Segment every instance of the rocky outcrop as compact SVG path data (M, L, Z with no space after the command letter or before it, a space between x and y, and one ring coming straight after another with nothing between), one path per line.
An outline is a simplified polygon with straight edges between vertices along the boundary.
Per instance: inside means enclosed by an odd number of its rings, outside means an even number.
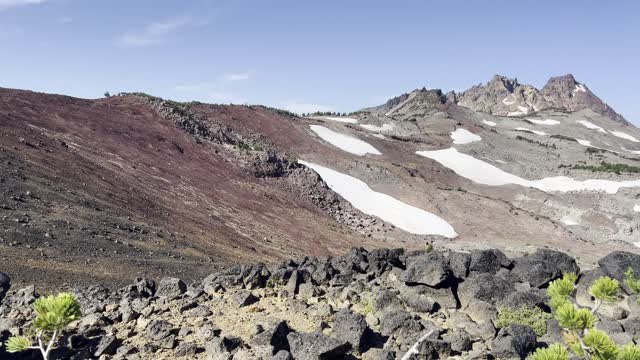
M520 84L517 79L511 79L496 74L489 83L477 85L457 95L456 100L459 105L478 111L501 116L523 116L539 111L552 108L572 112L585 109L589 109L596 113L606 116L611 119L626 125L630 125L623 116L617 113L613 109L594 94L583 84L578 82L571 74L557 77L552 77L541 90L529 85Z
M565 254L544 249L525 257L510 259L498 250L475 251L471 254L439 251L406 253L401 249L381 249L369 251L357 247L342 257L308 257L290 260L270 269L263 264L243 265L207 277L204 281L187 286L177 278L165 278L158 281L139 279L131 285L113 292L99 285L73 291L81 302L84 316L64 333L54 356L61 359L95 358L108 359L355 359L399 359L408 352L411 359L435 359L456 356L467 359L524 359L540 345L534 330L527 326L515 324L496 330L496 317L500 308L539 307L548 312L544 289L550 281L565 272L579 271L574 259ZM33 287L10 291L0 305L0 339L27 332L33 317L31 306L38 295ZM627 311L623 303L621 317L603 320L598 326L611 333L614 340L624 343L640 333L638 317ZM619 271L638 264L637 254L614 252L600 261L601 268L582 276L578 288L598 274L617 275ZM545 340L562 338L557 325L550 320ZM28 359L29 353L9 354L0 349L1 359ZM525 275L524 266L532 269L531 274Z

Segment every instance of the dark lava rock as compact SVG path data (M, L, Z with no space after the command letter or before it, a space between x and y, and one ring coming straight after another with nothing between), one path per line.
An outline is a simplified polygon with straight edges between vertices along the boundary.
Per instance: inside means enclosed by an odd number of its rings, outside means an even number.
M290 331L286 321L280 320L264 327L263 331L253 336L249 342L251 346L264 346L271 345L276 353L281 350L289 350L289 347L287 337Z
M458 286L458 296L463 307L463 308L474 299L481 300L495 305L497 301L506 297L515 290L512 284L502 279L487 273L477 273L472 275Z
M538 249L535 253L514 260L514 266L511 272L518 277L521 281L530 283L534 287L541 287L556 279L561 277L565 273L578 273L580 269L573 258L564 253L548 249Z
M163 320L153 320L146 325L145 331L145 335L149 337L149 338L153 340L158 341L171 335L173 328L172 324L167 321Z
M258 301L259 299L255 296L248 290L239 290L239 291L235 293L232 297L232 301L239 307L243 307L248 306Z
M11 281L8 275L4 274L5 273L0 272L0 303L1 303L5 295L9 290L11 286Z
M349 343L355 351L360 352L363 348L365 338L365 334L368 328L368 326L364 316L358 313L356 313L348 309L344 309L336 314L333 328L336 338Z
M187 285L181 279L165 277L166 278L161 279L156 292L156 296L170 298L168 299L174 298L186 293L187 289Z
M620 251L615 251L600 259L598 262L601 271L606 275L614 279L618 280L628 293L631 293L624 283L624 274L630 266L637 277L640 277L640 255L628 252Z
M94 353L94 357L99 357L103 355L114 355L118 347L118 341L116 337L112 335L106 335L101 338L96 347Z
M498 334L491 344L492 354L498 358L516 358L525 359L527 355L535 350L537 340L534 330L528 326L513 324L506 328L500 330Z
M503 267L507 268L511 265L511 261L507 258L505 254L496 249L490 249L488 250L476 250L472 251L469 267L469 272L474 272L494 274L498 272Z
M407 257L406 264L406 270L402 273L401 280L408 284L422 284L432 286L436 286L447 280L449 273L449 268L447 263L440 254L434 253L430 253L428 254L421 254Z
M299 360L321 360L342 359L349 351L351 347L347 342L329 337L321 333L316 332L314 333L289 333L287 337L290 347L290 351L294 359Z

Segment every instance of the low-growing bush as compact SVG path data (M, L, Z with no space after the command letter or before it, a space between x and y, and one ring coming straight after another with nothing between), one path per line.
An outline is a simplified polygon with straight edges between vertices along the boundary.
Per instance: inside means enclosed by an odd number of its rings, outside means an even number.
M59 293L61 294L38 298L34 304L34 309L36 316L33 322L33 326L36 330L35 341L25 336L14 336L8 339L5 344L7 351L11 353L23 351L29 349L36 349L40 350L42 357L46 360L50 359L50 352L55 346L63 330L72 322L80 319L81 315L80 305L75 296L68 293ZM34 342L38 345L34 346Z
M545 312L541 309L537 307L531 308L527 306L524 306L515 310L507 308L500 309L496 325L499 328L505 328L513 324L517 324L530 326L533 329L537 336L543 336L547 331L547 325L546 321L551 318L551 314Z

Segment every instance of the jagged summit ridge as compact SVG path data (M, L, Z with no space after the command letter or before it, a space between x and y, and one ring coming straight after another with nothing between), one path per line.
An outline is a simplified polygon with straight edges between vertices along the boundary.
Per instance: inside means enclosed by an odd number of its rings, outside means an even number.
M565 110L571 112L588 109L626 125L630 125L624 117L616 112L592 92L585 84L578 82L572 74L550 78L541 90L530 85L520 84L518 80L499 75L495 75L488 83L477 85L457 95L456 100L458 105L470 108L474 110L500 116L520 116L547 109L553 108Z

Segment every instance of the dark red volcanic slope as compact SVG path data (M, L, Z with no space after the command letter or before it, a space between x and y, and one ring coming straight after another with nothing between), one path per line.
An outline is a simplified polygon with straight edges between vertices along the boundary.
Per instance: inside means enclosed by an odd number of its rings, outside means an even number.
M244 261L271 260L303 254L331 254L355 245L368 245L362 237L341 226L295 193L273 184L276 180L256 177L231 156L233 150L228 145L201 141L159 113L144 96L127 96L88 100L0 88L0 271L7 271L17 282L52 287L100 282L114 284L126 283L138 275L159 276L173 274L189 279L207 275L217 267ZM288 151L315 145L303 143L307 137L292 135L301 130L282 114L260 107L200 105L193 108L227 126L229 131L265 134Z

